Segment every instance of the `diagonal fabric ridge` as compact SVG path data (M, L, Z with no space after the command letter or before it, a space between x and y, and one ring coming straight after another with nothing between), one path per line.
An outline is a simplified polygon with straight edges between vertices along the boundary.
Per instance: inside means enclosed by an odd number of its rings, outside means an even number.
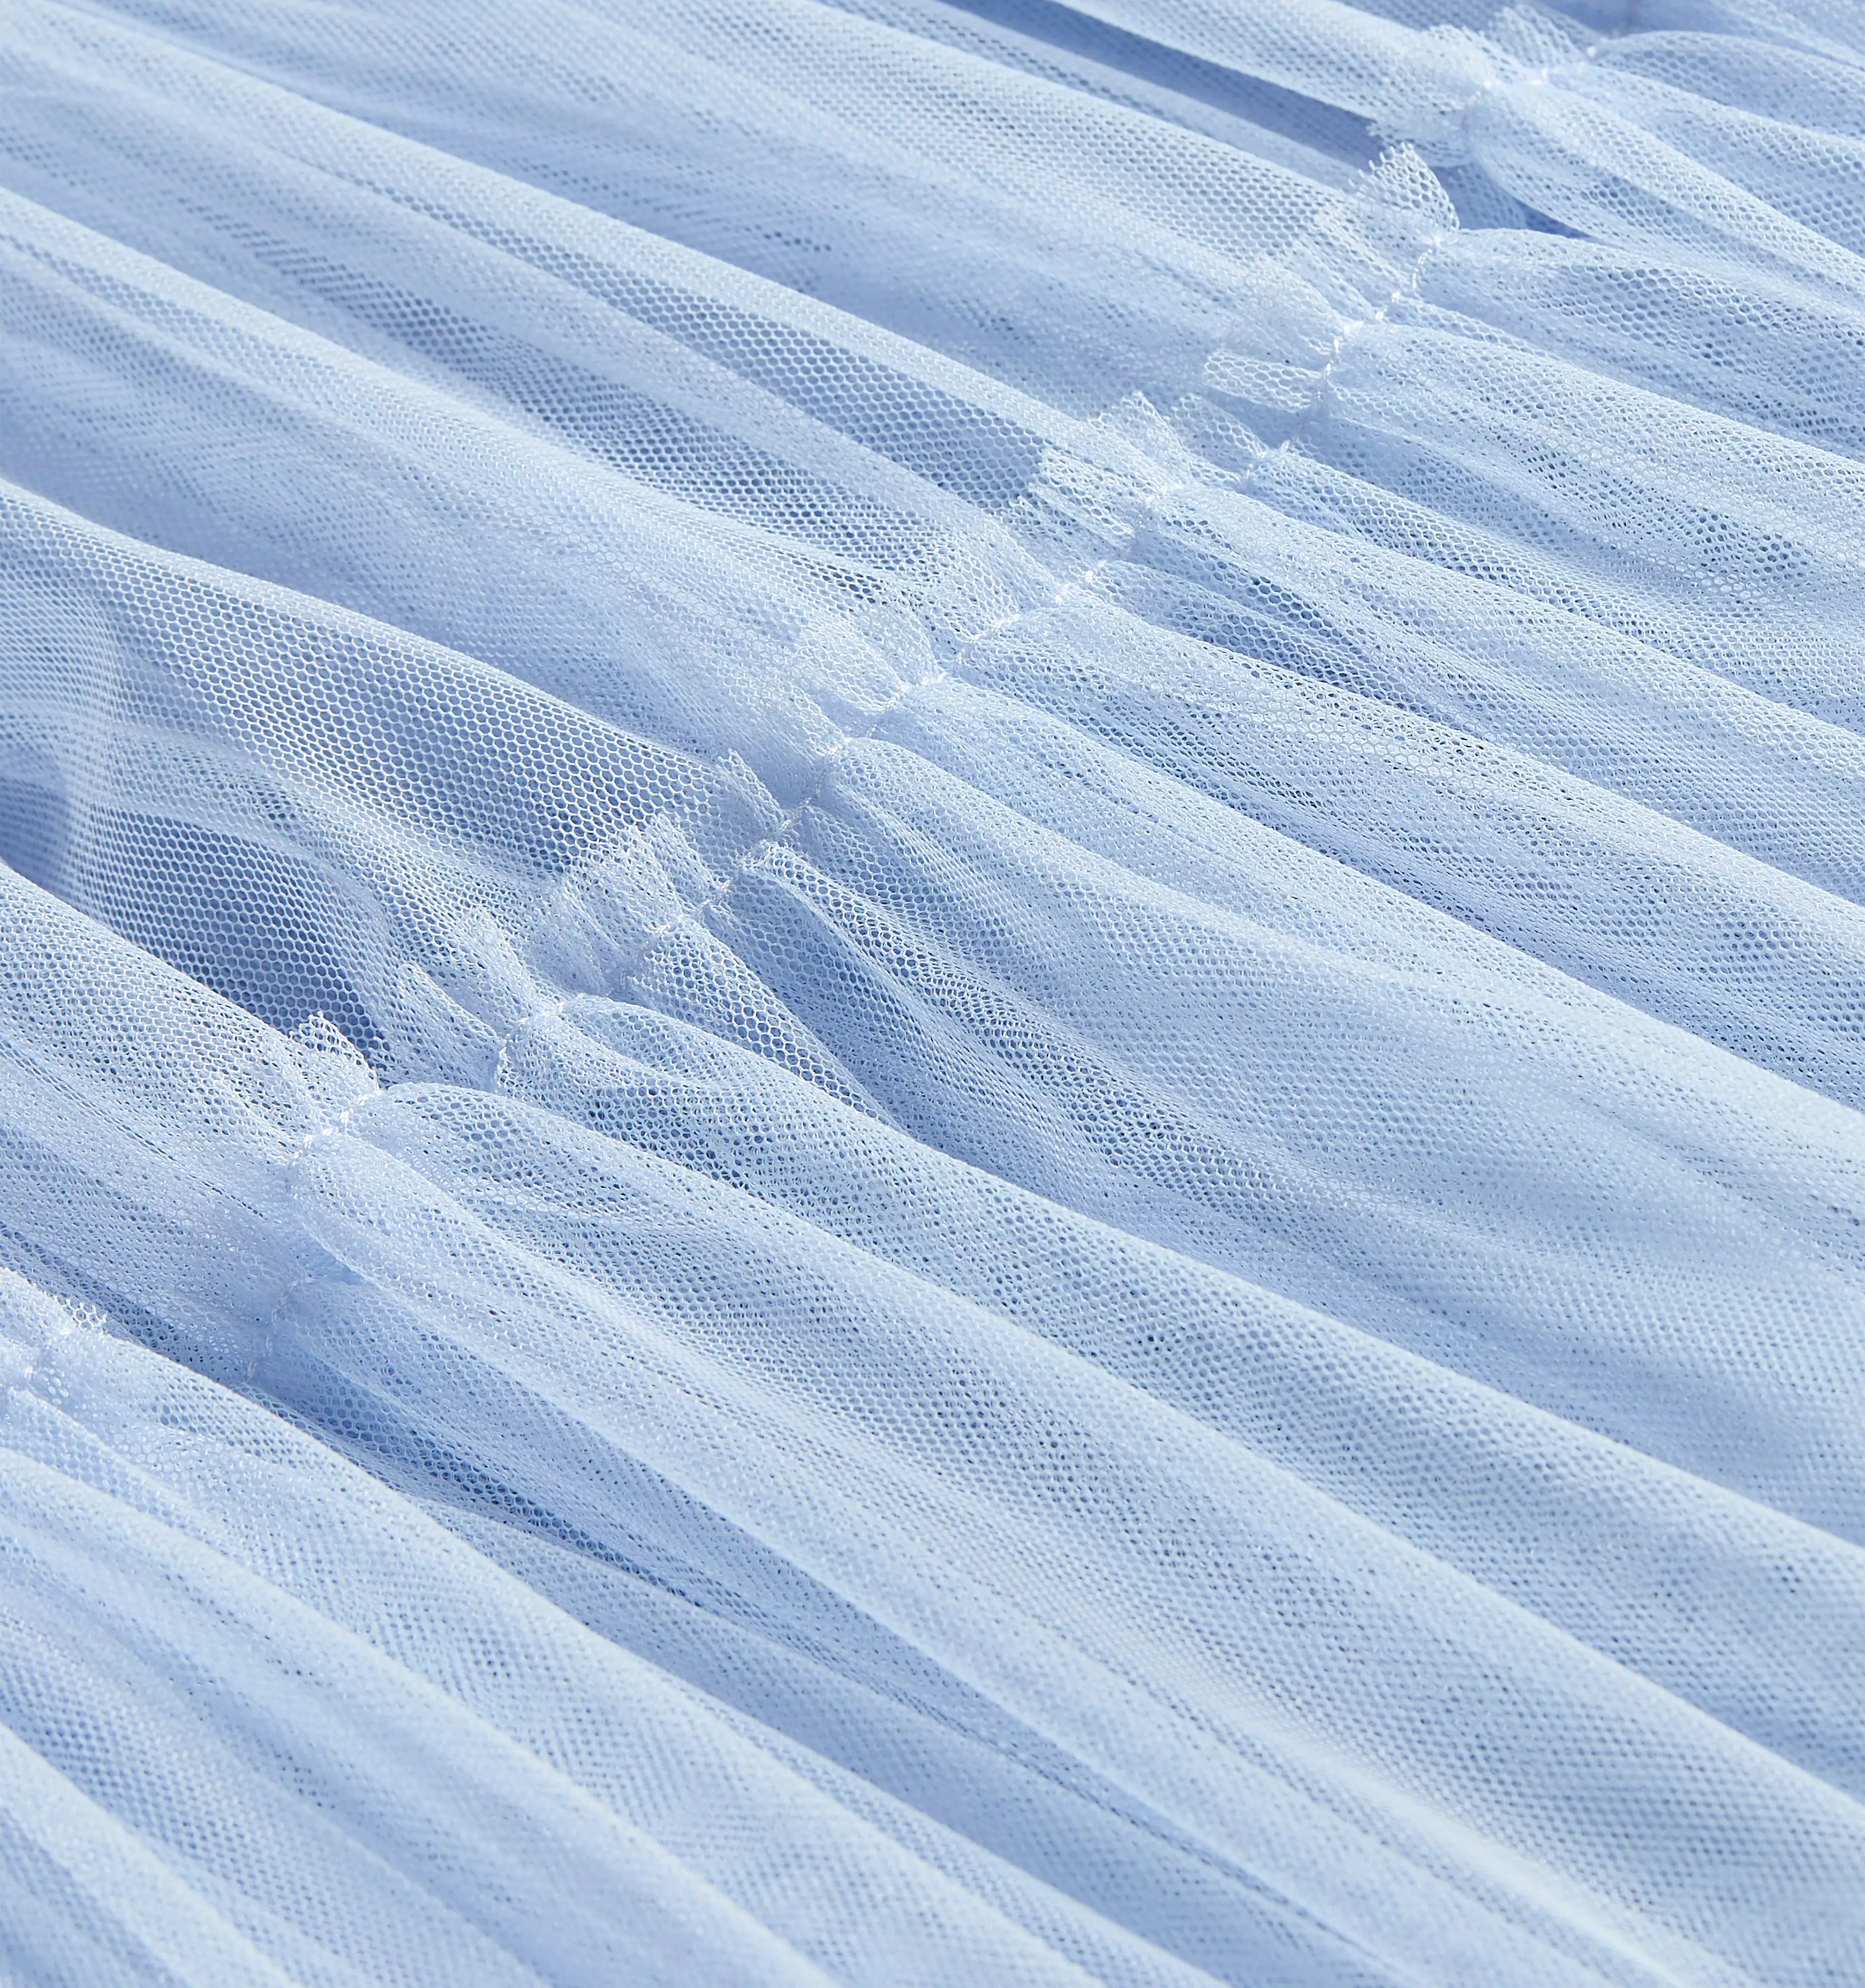
M31 1984L1113 1983L1119 1988L1832 1988L1865 1979L1865 42L1835 0L1492 7L1486 0L0 0L0 1975Z

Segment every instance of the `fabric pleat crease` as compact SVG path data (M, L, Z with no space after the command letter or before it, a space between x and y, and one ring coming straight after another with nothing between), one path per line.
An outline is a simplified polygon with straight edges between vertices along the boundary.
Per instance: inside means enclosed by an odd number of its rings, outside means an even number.
M32 1984L1086 1984L1174 1988L1840 1988L1865 1975L1865 32L1845 0L1491 7L1483 0L0 0L0 1976Z

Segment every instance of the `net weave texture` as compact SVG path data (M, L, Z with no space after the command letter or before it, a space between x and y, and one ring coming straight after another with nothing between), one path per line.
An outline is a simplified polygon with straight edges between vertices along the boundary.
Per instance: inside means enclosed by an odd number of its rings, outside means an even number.
M854 1984L882 1988L1857 1988L1865 1973L1865 18L1849 1L1369 0L0 0L0 1980L38 1985Z

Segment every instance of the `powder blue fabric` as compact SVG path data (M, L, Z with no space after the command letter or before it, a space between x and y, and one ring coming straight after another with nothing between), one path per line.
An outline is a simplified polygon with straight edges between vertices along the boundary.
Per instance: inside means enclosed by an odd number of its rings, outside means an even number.
M1836 1988L1865 1981L1865 32L1840 0L1548 10L1340 0L0 0L0 1975L27 1983L1118 1983L1118 1988Z

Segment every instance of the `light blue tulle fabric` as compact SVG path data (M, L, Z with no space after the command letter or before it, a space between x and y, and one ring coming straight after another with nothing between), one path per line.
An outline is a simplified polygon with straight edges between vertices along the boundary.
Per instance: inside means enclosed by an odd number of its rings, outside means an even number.
M873 1984L873 1988L1857 1988L1865 1966L1865 21L1851 0L1575 0L1562 12L1418 0L0 0L0 1979L47 1985Z

